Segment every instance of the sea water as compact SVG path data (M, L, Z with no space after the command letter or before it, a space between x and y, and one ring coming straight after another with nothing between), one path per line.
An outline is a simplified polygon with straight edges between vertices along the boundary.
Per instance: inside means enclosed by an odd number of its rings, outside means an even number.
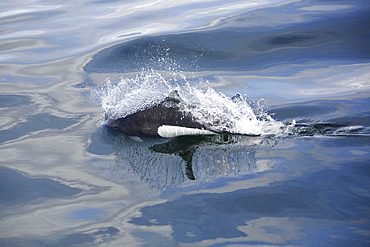
M370 104L370 38L369 27L370 5L367 0L341 1L276 0L260 1L141 1L7 1L0 3L0 218L0 246L368 246L370 239L370 186L369 182ZM124 135L101 125L106 116L113 118L123 117L158 104L175 90L197 119L232 134L169 138L137 138Z

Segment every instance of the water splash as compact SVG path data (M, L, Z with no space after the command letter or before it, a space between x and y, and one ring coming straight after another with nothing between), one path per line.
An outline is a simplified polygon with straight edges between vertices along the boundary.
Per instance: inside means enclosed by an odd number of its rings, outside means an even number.
M107 117L113 119L122 118L135 113L139 111L147 109L160 103L163 99L169 95L172 90L170 85L161 74L152 72L153 73L141 73L132 78L122 78L118 81L112 81L108 78L105 84L98 88L93 90L92 94L98 101L101 105Z
M202 90L196 87L187 85L185 89L181 91L180 95L186 104L184 108L187 111L191 112L195 119L205 125L211 130L236 134L256 135L275 134L276 131L280 132L280 129L283 125L279 122L274 120L268 113L258 106L253 108L241 94L238 94L231 98L219 92L217 92L209 85Z
M214 90L209 83L201 78L187 78L184 73L178 72L153 71L142 72L135 76L130 78L122 78L116 82L109 79L99 88L94 90L94 93L97 97L107 117L111 119L122 118L135 113L149 108L159 104L175 90L181 99L179 106L181 110L191 113L194 119L213 131L247 135L264 135L279 134L284 132L284 124L275 120L268 114L267 110L258 103L254 104L249 103L240 93L231 98L221 93Z

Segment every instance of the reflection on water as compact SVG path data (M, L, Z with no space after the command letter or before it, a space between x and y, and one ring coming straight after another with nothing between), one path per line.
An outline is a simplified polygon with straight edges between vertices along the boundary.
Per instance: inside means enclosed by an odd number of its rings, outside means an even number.
M5 130L0 130L0 142L3 142L19 138L33 132L44 130L48 128L57 129L61 130L66 128L71 125L77 122L76 120L69 118L62 118L55 116L47 114L36 114L28 117L24 122L20 123L13 127L9 129Z
M56 240L42 239L14 239L10 238L6 239L0 239L0 244L3 246L38 246L53 247L78 246L91 245L91 243L100 244L104 244L107 240L111 240L119 231L117 228L111 227L106 228L100 228L92 229L86 232L74 233L63 237Z
M271 147L277 143L277 139L254 137L225 135L209 136L184 136L171 139L148 139L150 138L142 139L135 137L130 137L121 134L116 137L114 144L115 165L109 168L109 178L118 181L127 183L130 180L132 184L138 179L150 185L150 187L162 190L169 187L199 184L211 181L219 177L223 177L240 172L253 172L266 170L272 167L273 162L268 162L261 157L257 161L256 156L256 151L261 147Z
M245 246L365 246L369 244L370 162L369 61L369 0L325 1L321 0L211 1L206 0L178 1L91 1L87 0L48 2L6 0L1 2L0 72L0 246ZM201 78L209 81L214 90L229 96L245 92L249 100L265 98L276 120L286 123L296 120L297 124L290 134L281 138L265 137L220 136L165 139L139 139L125 136L100 127L102 109L91 104L85 97L89 88L110 79L132 78L142 69L157 70L174 80L173 71L182 71L187 78Z
M27 203L31 201L39 199L48 198L69 197L79 193L81 190L77 188L71 188L58 182L49 179L43 178L33 178L35 179L28 178L12 170L4 168L0 168L0 187L1 193L0 204L8 206L20 204ZM18 181L15 183L12 181Z
M285 183L285 184L275 184L267 189L262 187L245 190L238 190L216 196L212 194L204 193L183 196L176 200L142 208L142 215L131 220L130 222L137 225L146 226L152 226L171 225L173 228L173 236L175 240L184 243L192 243L210 239L223 238L230 239L244 237L248 238L248 234L248 226L240 227L247 222L252 222L256 219L273 217L282 218L287 215L296 216L303 215L306 217L337 220L346 216L343 214L328 210L319 205L320 198L313 192L303 187ZM276 234L279 230L280 226L272 226L266 231ZM204 227L204 222L207 222L207 227ZM176 224L172 223L176 218Z
M130 77L130 73L149 69L165 71L181 71L190 72L186 76L198 75L209 80L214 87L230 95L238 93L240 89L248 85L248 95L259 98L268 98L271 102L275 99L292 100L354 93L369 89L369 85L364 82L368 80L369 65L367 59L370 53L368 42L368 32L369 14L366 8L355 13L353 8L345 9L341 16L325 15L299 8L293 2L280 8L268 8L242 13L236 17L226 18L220 26L204 30L200 32L189 32L147 37L141 37L111 46L96 53L93 59L87 63L84 69L94 81L104 81L107 77L118 78L125 76ZM273 28L269 27L265 20L275 20ZM267 95L264 88L274 88ZM278 20L284 22L280 25L277 24ZM295 20L294 26L291 19Z
M222 186L223 192L217 194L218 188L201 189L195 193L189 193L174 199L141 208L141 214L133 218L129 222L135 225L145 227L144 233L138 232L137 236L143 239L148 239L145 233L159 237L154 229L165 226L171 226L171 236L175 242L197 244L201 243L205 246L240 244L244 246L255 245L296 245L300 246L313 241L319 246L326 246L351 245L360 246L368 238L366 233L359 230L369 227L369 221L365 219L361 222L356 220L363 218L369 207L358 209L358 205L364 205L370 202L368 196L369 186L368 157L368 137L326 138L288 138L274 146L273 160L280 159L279 167L260 174L247 174L230 181ZM341 232L340 238L335 236L327 237L321 242L322 231L326 234L334 234ZM279 179L278 174L283 171L290 179ZM270 174L268 184L262 184L265 176ZM166 239L169 244L172 239ZM364 153L359 150L367 149ZM325 163L320 162L325 158ZM348 155L349 151L354 155Z
M367 94L363 95L359 95L357 99L333 100L327 101L323 100L309 101L279 106L273 109L278 120L282 121L291 119L294 117L298 123L295 127L291 129L291 134L308 136L313 135L340 136L370 136L370 124L369 120L370 112L368 106L370 103L370 99Z
M0 95L0 108L11 107L28 104L30 103L30 101L29 97L25 96L17 95Z
M276 243L283 241L277 236L288 233L291 239L287 242L293 245L294 239L309 238L308 234L300 233L292 228L300 226L293 222L306 221L309 226L313 223L309 218L335 222L343 220L349 222L357 216L346 214L351 207L365 202L361 196L356 196L348 205L335 199L340 191L330 186L333 191L328 190L323 192L319 192L320 188L315 187L329 186L325 180L342 178L333 171L326 170L313 174L300 183L296 181L283 182L277 182L267 187L258 187L250 189L243 189L221 194L201 193L190 195L185 195L175 200L143 208L142 215L134 218L130 222L137 225L158 227L165 225L172 225L174 239L183 243L190 243L219 238L230 239L230 244L239 238L244 240L243 245L253 245L255 241L262 241L260 244L268 244L263 242L264 237L270 236L269 240ZM345 187L354 182L351 177L342 177L343 183L340 187ZM348 243L352 240L344 236L337 243ZM348 232L346 236L351 235L355 242L362 238ZM334 237L331 243L326 243L334 247L336 242ZM321 226L316 226L308 231L314 232ZM356 184L360 186L364 180ZM204 222L207 222L207 227L204 227ZM331 202L331 208L327 203ZM271 221L273 218L279 221Z

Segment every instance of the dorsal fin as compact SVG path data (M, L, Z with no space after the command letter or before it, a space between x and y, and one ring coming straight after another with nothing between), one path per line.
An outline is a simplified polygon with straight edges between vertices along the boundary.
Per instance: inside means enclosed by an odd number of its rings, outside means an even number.
M177 90L175 90L173 91L165 98L164 103L165 103L169 102L167 103L177 104L181 102L182 100Z
M178 92L178 90L173 90L169 95L168 97L180 99L178 100L181 100L181 98Z

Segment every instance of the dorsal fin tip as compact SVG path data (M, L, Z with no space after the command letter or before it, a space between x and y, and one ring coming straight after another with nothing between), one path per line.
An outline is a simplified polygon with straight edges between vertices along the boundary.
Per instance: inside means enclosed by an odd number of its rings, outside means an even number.
M179 94L178 90L174 89L176 90L174 90L170 93L168 97L174 98L181 99L181 98Z
M181 102L182 100L178 92L178 90L174 90L165 98L164 102L168 102L175 103L177 104Z

